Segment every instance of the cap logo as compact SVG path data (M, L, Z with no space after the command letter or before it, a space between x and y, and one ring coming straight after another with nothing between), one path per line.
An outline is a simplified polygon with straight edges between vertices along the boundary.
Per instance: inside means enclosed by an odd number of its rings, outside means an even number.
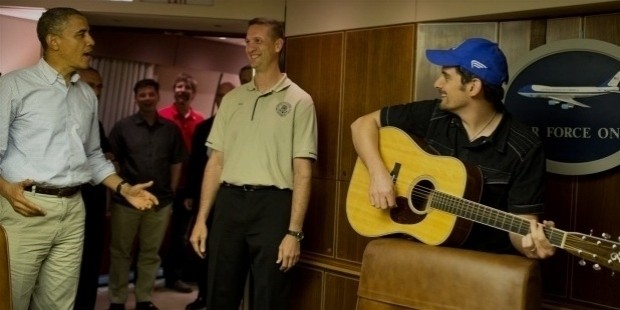
M472 60L470 63L471 67L474 68L483 69L487 69L487 66L480 62L476 60Z

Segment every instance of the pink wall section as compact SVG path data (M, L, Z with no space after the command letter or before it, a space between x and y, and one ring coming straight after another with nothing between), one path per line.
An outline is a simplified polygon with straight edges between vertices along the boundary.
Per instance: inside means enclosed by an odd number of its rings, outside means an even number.
M40 56L40 44L36 36L36 21L17 18L0 15L0 72L4 74L8 72L35 64L38 60Z

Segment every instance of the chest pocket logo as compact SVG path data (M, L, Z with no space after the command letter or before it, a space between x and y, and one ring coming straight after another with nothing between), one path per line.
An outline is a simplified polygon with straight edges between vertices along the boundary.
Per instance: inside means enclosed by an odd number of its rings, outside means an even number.
M287 115L291 110L291 104L287 102L280 102L276 107L276 111L279 115L283 117Z

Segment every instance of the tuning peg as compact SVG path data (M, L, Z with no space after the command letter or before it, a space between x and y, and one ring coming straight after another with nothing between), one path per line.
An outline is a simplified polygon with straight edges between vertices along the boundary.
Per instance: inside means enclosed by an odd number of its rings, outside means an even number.
M602 269L599 264L595 264L591 267L596 271L600 271Z
M581 266L586 266L587 263L586 262L584 259L582 259L577 263Z
M607 239L605 240L609 240L611 237L611 235L607 233L602 233L602 238Z
M590 229L590 236L592 236L594 231L593 229Z
M614 277L615 275L615 271L612 271L611 273L611 277Z

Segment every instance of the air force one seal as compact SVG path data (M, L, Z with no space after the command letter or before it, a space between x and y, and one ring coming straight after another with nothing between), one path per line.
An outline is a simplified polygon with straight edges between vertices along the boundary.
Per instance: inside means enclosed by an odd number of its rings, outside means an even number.
M572 39L552 42L530 51L514 68L514 77L507 89L505 101L506 108L518 119L532 127L542 140L547 161L547 172L568 175L584 175L600 172L620 166L620 47L603 41L584 39Z
M276 107L276 111L279 115L283 117L287 115L291 110L291 104L287 102L280 102Z

